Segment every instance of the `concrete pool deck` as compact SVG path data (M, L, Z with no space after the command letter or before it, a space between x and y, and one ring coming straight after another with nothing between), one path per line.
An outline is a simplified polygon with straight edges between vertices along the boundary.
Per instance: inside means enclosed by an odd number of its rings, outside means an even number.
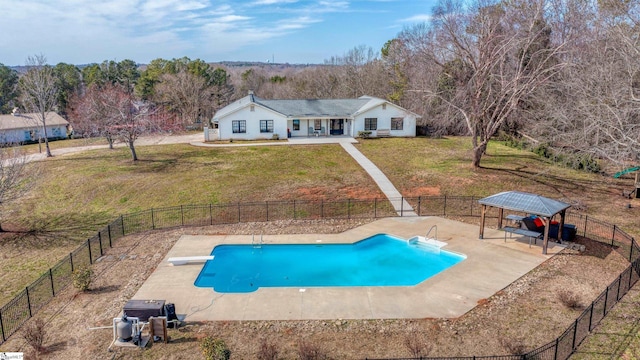
M395 217L382 219L339 234L311 234L263 235L264 244L281 243L316 243L319 239L324 243L348 243L357 241L379 233L385 233L407 239L416 235L424 235L432 225L437 225L438 240L449 243L443 249L464 254L468 257L460 263L415 286L391 287L268 288L261 288L252 293L230 294L218 293L210 288L198 288L193 285L202 268L202 263L173 266L166 260L170 257L209 255L217 244L252 244L252 235L182 235L160 264L132 298L142 300L161 299L174 304L179 317L187 321L226 320L283 320L326 319L456 318L474 308L481 299L488 298L563 249L561 245L550 242L547 256L541 253L541 241L530 247L527 237L515 236L504 241L504 232L486 228L484 240L478 240L479 227L439 217Z

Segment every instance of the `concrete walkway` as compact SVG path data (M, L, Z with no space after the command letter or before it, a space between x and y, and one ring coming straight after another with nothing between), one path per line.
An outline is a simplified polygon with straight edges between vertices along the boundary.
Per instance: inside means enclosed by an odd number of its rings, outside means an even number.
M408 202L404 200L401 194L379 168L365 156L351 143L339 143L343 148L351 157L355 159L358 163L373 179L378 186L389 200L398 214L401 216L418 216Z

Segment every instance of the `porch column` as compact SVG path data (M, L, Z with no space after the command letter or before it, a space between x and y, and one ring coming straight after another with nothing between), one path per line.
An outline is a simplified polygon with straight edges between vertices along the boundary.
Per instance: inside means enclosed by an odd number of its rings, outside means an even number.
M543 252L542 252L545 256L547 253L548 243L549 229L550 221L551 223L550 218L546 217L543 217L544 224L544 228L543 247Z
M503 208L499 208L498 211L498 229L502 229L504 227L502 226L503 220L503 216L504 210Z
M562 210L560 214L561 216L558 230L557 239L561 241L562 240L562 236L563 228L565 223L566 209L564 210Z
M486 207L487 206L483 204L481 208L481 219L479 233L479 239L483 239L485 223Z

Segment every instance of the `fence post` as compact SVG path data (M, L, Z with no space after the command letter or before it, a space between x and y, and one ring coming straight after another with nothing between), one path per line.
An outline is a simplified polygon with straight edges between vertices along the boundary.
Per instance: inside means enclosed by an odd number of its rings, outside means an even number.
M49 275L51 284L52 296L56 297L55 296L55 291L53 277L52 270L50 267L49 271Z
M374 198L374 218L377 218L377 198L378 197Z
M32 316L32 312L30 300L28 287L25 288L27 300L29 313L29 318L33 317Z
M607 286L605 296L604 306L603 311L603 315L606 316L607 312L607 308L608 296L609 286Z
M619 275L618 284L616 297L616 301L617 303L620 299L620 290L622 277L622 273Z
M629 275L628 292L631 289L632 285L632 277L634 270L632 265L630 268Z
M559 338L556 338L555 345L554 360L556 360L558 357L559 339Z
M444 195L444 199L443 212L443 216L446 216L446 211L447 201L447 197L448 196Z
M211 202L209 206L210 220L210 225L213 225L212 210L212 205Z
M110 223L107 227L108 236L109 242L109 247L112 248L112 241L111 230Z
M589 322L589 332L593 331L592 330L592 322L594 306L594 302L592 302L590 311Z
M402 195L401 199L401 203L400 216L402 217L404 213L403 205L404 203L404 198Z
M628 261L631 263L632 261L634 248L635 246L635 241L633 237L631 239L631 243L629 259Z
M181 211L181 225L184 226L184 216L183 205L180 205Z
M616 226L614 223L613 227L613 231L611 244L612 248L614 246L615 236L616 230Z
M100 250L100 254L102 257L103 253L103 249L102 245L101 232L98 232L99 248Z
M471 196L470 214L470 216L473 216L473 208L474 200L474 196Z
M5 335L3 323L2 317L2 313L0 310L0 332L2 336L2 341L4 342L6 341L6 337Z
M120 216L122 231L122 235L125 236L125 229L123 215Z
M154 214L154 210L155 209L151 208L151 217L152 225L152 229L155 229L155 223Z
M237 209L238 211L238 221L236 222L240 223L241 217L241 206L239 202L238 203Z
M419 196L418 201L418 216L421 216L421 196Z
M88 249L89 255L89 261L91 265L92 263L92 255L90 239L88 239L87 242Z
M71 270L72 274L74 270L73 259L72 254L74 253L70 253L69 255L70 259Z
M572 353L576 348L576 339L577 333L578 319L576 319L574 323L574 330L572 344Z
M587 231L588 219L588 215L585 215L585 219L584 230L583 236L586 237Z
M266 220L268 223L269 219L269 210L268 201L265 201L266 209Z

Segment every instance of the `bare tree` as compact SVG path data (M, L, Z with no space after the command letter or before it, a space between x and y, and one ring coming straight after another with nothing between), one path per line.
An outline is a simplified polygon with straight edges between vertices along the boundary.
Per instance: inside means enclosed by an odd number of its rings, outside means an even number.
M141 136L173 129L174 125L167 121L168 117L164 112L154 109L153 104L137 100L133 95L130 87L117 84L107 84L102 87L92 86L85 97L79 101L73 122L91 134L98 134L105 137L112 144L116 139L126 144L130 151L133 160L137 162L138 158L135 147L135 141Z
M45 144L47 158L52 156L49 145L46 122L46 115L48 111L53 111L57 102L58 93L56 84L57 82L53 67L46 64L46 57L42 54L32 57L28 57L26 63L27 71L20 79L20 87L22 95L23 104L29 111L37 114L38 118L39 126L41 126Z
M213 106L211 99L212 89L206 83L206 79L202 77L196 76L186 71L181 71L176 74L162 74L160 83L156 86L155 95L156 102L164 106L170 112L176 113L179 118L185 126L201 123L203 119L208 112L207 109Z
M111 108L108 106L112 101L112 97L118 95L121 86L108 83L102 86L94 83L89 86L84 95L80 96L74 96L72 102L74 110L70 115L70 120L76 133L86 137L104 137L107 141L110 149L112 149L116 138L116 133L113 127L114 121Z
M606 159L622 168L637 164L640 158L640 3L636 1L623 2L610 0L604 0L586 7L581 1L567 1L573 5L564 10L562 17L571 21L563 28L562 35L572 40L567 55L573 65L564 69L547 92L543 121L538 122L530 130L535 136L548 142L556 151L573 154L572 160L581 162L573 165L580 168L590 165L592 159Z
M544 0L530 1L519 0L500 3L482 0L472 4L463 1L443 0L435 7L431 32L422 38L427 42L421 46L422 53L443 70L446 77L445 86L429 90L430 96L439 100L460 114L472 138L473 150L472 165L477 168L491 138L519 108L522 103L537 89L543 85L563 68L565 64L562 60L563 43L551 43L547 41L548 29L545 23Z
M0 208L7 203L19 199L31 190L38 178L39 167L38 164L30 164L26 155L20 151L18 147L2 147L0 150ZM0 225L0 233L5 231Z

